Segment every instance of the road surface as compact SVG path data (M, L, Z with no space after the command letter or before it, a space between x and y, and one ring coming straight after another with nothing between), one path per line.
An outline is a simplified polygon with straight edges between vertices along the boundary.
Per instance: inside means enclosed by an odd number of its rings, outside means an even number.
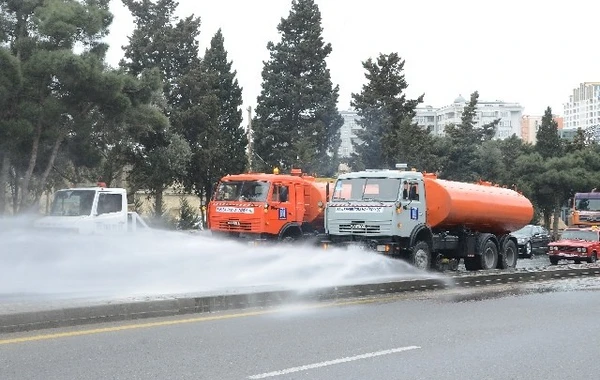
M599 279L589 278L541 284L528 284L480 289L443 291L348 301L339 305L306 305L283 310L267 309L97 325L14 334L0 335L0 379L45 379L276 379L440 379L465 380L497 379L560 380L597 378L600 371L600 331L595 324L600 311Z

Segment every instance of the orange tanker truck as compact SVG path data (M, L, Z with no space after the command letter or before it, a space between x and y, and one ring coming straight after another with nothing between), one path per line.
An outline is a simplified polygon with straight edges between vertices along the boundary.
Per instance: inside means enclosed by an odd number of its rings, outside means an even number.
M220 181L208 207L208 225L213 234L251 239L253 241L269 240L292 241L310 237L316 237L324 232L324 209L328 199L329 187L333 180L306 175L298 169L292 169L290 174L279 174L279 169L274 169L274 174L260 173L249 173L225 176Z
M520 193L488 182L466 183L442 180L431 174L405 170L406 164L398 164L396 170L369 170L344 174L338 177L325 213L325 224L326 234L320 239L325 248L334 245L360 244L384 254L404 258L417 267L424 269L432 267L456 269L462 257L468 270L515 268L518 255L516 238L509 234L528 224L533 216L533 207L530 201Z

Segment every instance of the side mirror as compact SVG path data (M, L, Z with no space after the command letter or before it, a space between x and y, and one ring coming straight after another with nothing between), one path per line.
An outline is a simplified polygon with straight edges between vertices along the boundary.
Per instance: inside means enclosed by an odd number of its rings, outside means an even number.
M573 198L569 198L568 201L568 207L571 208L573 207Z

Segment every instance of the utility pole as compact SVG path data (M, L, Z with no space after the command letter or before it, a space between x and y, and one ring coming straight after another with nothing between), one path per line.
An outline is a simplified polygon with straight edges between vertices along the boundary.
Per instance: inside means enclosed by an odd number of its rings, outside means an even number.
M251 172L252 170L253 145L252 136L252 108L253 107L249 106L247 107L248 117L247 137L248 143L248 171Z

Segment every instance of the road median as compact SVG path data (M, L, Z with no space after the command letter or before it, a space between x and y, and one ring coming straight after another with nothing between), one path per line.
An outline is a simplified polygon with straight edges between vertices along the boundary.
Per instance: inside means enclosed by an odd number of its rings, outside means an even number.
M600 267L596 265L556 266L543 269L520 269L511 271L461 274L444 277L435 274L430 278L424 278L352 285L334 286L302 290L286 289L281 290L255 291L233 294L193 295L166 297L162 299L135 301L114 301L93 305L49 308L45 310L23 311L14 310L10 313L0 314L0 333L6 333L89 324L202 313L270 307L301 302L326 302L407 292L415 292L440 289L482 287L490 285L544 281L569 278L600 276Z

